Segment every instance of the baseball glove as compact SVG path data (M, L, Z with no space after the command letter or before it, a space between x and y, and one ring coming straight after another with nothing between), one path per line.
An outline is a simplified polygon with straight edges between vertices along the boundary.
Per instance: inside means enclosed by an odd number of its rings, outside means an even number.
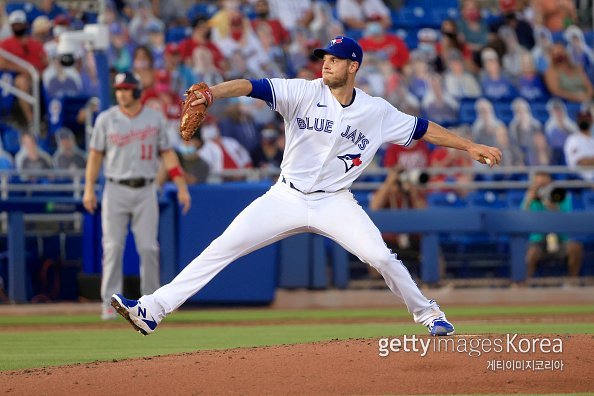
M193 85L185 92L186 99L183 104L182 115L180 126L180 135L184 140L189 141L204 120L206 115L206 108L212 104L214 98L210 89L206 83L202 82ZM195 95L200 92L206 100L206 104L201 104L194 106L190 106L190 104L199 98Z

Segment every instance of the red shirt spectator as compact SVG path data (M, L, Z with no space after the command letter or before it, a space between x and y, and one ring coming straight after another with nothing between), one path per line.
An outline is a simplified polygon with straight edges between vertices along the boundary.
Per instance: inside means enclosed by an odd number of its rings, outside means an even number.
M155 74L155 85L143 90L141 98L141 102L144 106L147 102L159 101L163 107L160 109L165 117L169 120L177 120L180 118L183 105L181 98L174 92L170 89L171 78L168 72L164 70L158 70Z
M251 21L252 27L254 31L257 31L259 24L268 24L271 28L274 39L274 43L277 45L281 45L290 42L290 35L289 33L280 22L278 19L273 19L268 16L270 12L268 2L267 0L257 0L254 5L254 9L256 14L256 18Z
M366 29L366 36L362 38L359 42L364 52L369 52L384 53L386 57L390 60L392 64L395 68L400 69L409 62L409 50L404 41L399 37L389 33L385 33L383 27L378 22L370 22Z
M194 22L192 36L180 42L179 47L179 51L183 60L185 61L192 58L193 52L197 47L206 47L212 54L214 63L219 71L225 71L224 62L225 60L222 54L215 44L207 37L210 30L207 19L197 18L198 19Z
M417 168L423 168L429 166L429 161L430 151L428 145L422 140L413 140L410 145L411 146L405 147L400 145L392 144L387 149L384 158L384 167L393 167L397 165L400 166L406 170Z
M9 17L9 23L13 32L13 36L7 38L0 42L0 48L1 48L30 63L38 70L41 71L48 65L47 57L42 43L28 36L26 32L27 28L26 15L22 10L16 10L11 13ZM3 61L0 68L18 71L22 71L22 69L8 61Z

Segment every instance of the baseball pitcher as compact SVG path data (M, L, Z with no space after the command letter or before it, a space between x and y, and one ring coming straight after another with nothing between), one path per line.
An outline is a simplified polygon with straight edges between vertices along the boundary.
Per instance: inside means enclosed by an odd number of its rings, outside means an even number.
M117 314L110 304L111 295L123 291L122 257L129 221L131 226L140 260L141 293L149 294L159 288L159 248L157 240L159 210L157 199L157 188L154 182L160 163L160 156L172 180L177 184L178 198L185 214L190 206L190 198L181 167L168 139L166 129L166 122L160 113L141 105L139 80L130 72L117 74L114 86L117 104L98 115L91 137L83 200L84 207L92 214L97 208L97 200L94 187L101 167L105 163L104 173L106 181L103 192L101 216L102 223L103 265L101 288L101 295L103 302L102 319L107 320L116 318Z
M454 334L454 328L434 300L429 300L423 295L398 257L387 248L379 231L348 190L353 182L371 162L378 148L385 142L407 146L414 140L423 139L430 143L464 150L476 161L493 166L501 161L501 151L496 148L478 144L454 134L430 121L402 113L383 99L370 96L355 87L355 77L363 59L362 48L350 37L338 36L324 48L316 49L314 55L323 59L322 79L310 81L291 79L235 80L208 87L202 83L190 88L182 116L181 131L184 138L191 136L204 116L205 109L213 100L247 95L265 101L285 118L286 146L278 182L266 193L252 203L238 215L220 237L215 240L170 283L138 300L129 300L118 294L112 296L112 305L138 331L145 335L152 333L160 321L203 287L226 266L241 256L286 237L305 232L312 232L329 237L365 262L377 269L395 296L403 300L416 322L426 326L432 335L441 336Z

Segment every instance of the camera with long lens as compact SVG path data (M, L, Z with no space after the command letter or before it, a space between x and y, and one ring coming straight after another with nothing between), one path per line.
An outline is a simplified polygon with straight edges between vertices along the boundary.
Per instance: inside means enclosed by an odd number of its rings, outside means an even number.
M415 186L421 185L425 185L429 180L429 174L418 169L413 169L409 170L401 170L398 175L397 183L401 185L408 183Z
M84 25L83 30L67 31L60 33L57 49L60 62L64 67L69 67L75 64L75 54L85 48L93 50L99 50L103 51L108 49L109 43L109 32L105 25L94 24Z
M552 185L548 185L540 188L536 192L536 198L542 202L549 202L557 204L561 203L565 198L567 194L567 190L561 187L556 187Z

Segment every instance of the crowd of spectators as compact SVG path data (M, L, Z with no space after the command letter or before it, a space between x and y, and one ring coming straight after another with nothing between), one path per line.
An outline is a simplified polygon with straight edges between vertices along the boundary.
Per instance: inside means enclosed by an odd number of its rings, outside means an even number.
M503 148L505 165L521 166L579 164L579 159L567 159L566 139L579 132L572 111L577 103L589 111L594 92L594 53L581 27L588 23L571 0L461 0L439 27L401 28L394 5L408 6L409 1L353 0L225 0L188 3L183 1L107 0L102 22L108 25L110 46L107 54L112 73L134 70L143 85L142 103L162 112L168 121L168 130L183 163L188 165L190 183L206 181L206 174L230 169L279 167L284 144L283 122L262 102L246 98L214 104L199 137L188 143L180 142L177 131L184 89L196 81L205 81L210 85L234 78L294 77L312 79L320 77L322 63L310 53L340 33L357 37L366 54L357 85L372 95L382 96L403 111L454 127L464 122L460 113L470 103L475 114L468 131L479 142ZM101 87L92 55L83 48L74 54L75 66L66 68L58 61L57 44L60 33L94 21L80 9L63 9L51 0L41 0L34 20L21 8L6 14L4 4L0 2L0 47L31 63L42 75L43 92L50 97L97 96ZM21 149L14 158L2 151L2 167L49 168L83 168L85 154L77 131L60 130L47 148L54 155L53 159L33 142L44 131L32 131L32 105L17 97L12 114L21 132ZM461 162L448 150L439 150L432 160L433 148L417 146L393 156L394 148L385 147L385 157L378 158L379 165L409 167ZM0 70L14 72L14 86L31 93L31 79L21 66L0 57ZM505 107L509 116L501 118L500 110ZM546 113L533 109L539 103Z

